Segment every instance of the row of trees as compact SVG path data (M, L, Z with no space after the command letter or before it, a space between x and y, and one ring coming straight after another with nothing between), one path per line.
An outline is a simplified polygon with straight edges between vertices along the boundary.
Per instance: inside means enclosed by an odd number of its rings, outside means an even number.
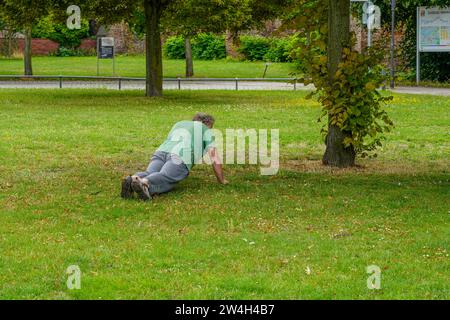
M191 42L192 37L201 32L227 32L235 49L240 46L238 33L243 30L259 27L263 22L280 14L282 6L288 1L282 0L144 0L139 1L125 0L79 0L75 2L80 8L84 19L94 19L101 24L110 24L122 21L127 21L137 33L146 34L147 96L157 96L162 94L162 66L161 33L164 29L185 37L186 67L186 76L193 76L193 66ZM63 22L67 16L65 10L74 1L58 0L0 0L0 18L9 26L22 31L25 37L24 64L25 75L32 75L31 46L31 32L33 25L50 14Z
M236 52L239 45L239 31L260 27L264 21L275 18L287 18L292 20L293 16L303 16L297 9L314 8L306 19L298 22L293 28L300 29L305 25L314 21L314 17L326 17L327 4L321 1L297 0L145 0L138 1L125 0L78 0L77 3L82 9L83 18L89 18L108 24L126 20L138 33L147 34L147 65L154 70L149 72L149 76L147 95L160 95L162 82L162 55L160 45L160 33L165 30L184 36L185 42L186 76L193 76L193 65L191 39L200 32L226 33L232 48L227 48L229 52ZM23 31L25 36L24 69L26 75L32 75L31 50L31 31L34 24L51 14L62 21L67 17L65 9L74 2L65 0L0 0L0 20L4 21L9 29L14 28ZM448 5L450 0L406 0L397 3L397 22L408 26L404 52L409 56L412 66L415 60L414 48L415 42L415 36L410 31L415 29L415 8L419 5ZM449 59L432 59L435 68L424 68L424 72L435 73L446 68ZM374 0L382 9L384 22L389 24L390 0ZM424 56L424 63L430 57Z
M144 0L140 1L122 0L79 0L78 4L84 14L93 17L101 23L108 24L119 21L132 21L141 14L142 28L146 35L146 96L162 96L162 64L161 33L165 25L186 37L186 56L188 56L190 38L196 33L202 31L226 31L237 42L239 30L248 29L277 16L282 16L300 32L297 53L298 57L304 61L302 72L306 83L314 83L317 89L317 96L322 105L323 115L326 119L323 131L325 135L326 149L322 163L332 166L345 167L354 165L357 153L363 155L381 145L382 134L390 129L393 124L383 109L383 103L390 99L380 95L376 90L383 80L378 66L384 56L375 48L362 53L354 51L350 29L350 0ZM0 0L0 13L5 21L11 25L21 27L27 37L26 53L30 51L30 37L32 25L51 11L59 11L61 17L69 4L66 0ZM430 0L430 5L446 5L449 0ZM25 69L31 68L31 58L25 57ZM404 0L412 5L417 5L418 0Z

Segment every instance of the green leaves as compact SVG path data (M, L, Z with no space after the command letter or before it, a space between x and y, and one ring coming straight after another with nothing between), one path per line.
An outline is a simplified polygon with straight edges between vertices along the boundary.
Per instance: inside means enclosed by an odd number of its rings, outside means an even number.
M381 64L384 58L384 52L381 44L377 44L372 48L362 53L355 51L352 44L342 50L342 56L338 68L330 79L328 72L328 61L326 41L327 35L327 24L323 16L317 16L324 13L316 7L303 8L305 12L310 15L307 19L301 12L299 18L291 20L302 24L297 28L305 28L302 32L297 35L297 40L294 44L293 57L300 61L301 71L304 75L305 84L313 83L318 90L308 95L308 99L315 96L322 105L322 113L320 118L327 118L321 131L326 134L329 125L337 125L346 135L343 142L346 147L352 147L362 157L373 155L373 151L382 144L383 134L389 131L394 124L382 108L384 104L392 100L392 97L382 95L377 90L386 80L386 76L383 76ZM318 9L315 13L313 9Z

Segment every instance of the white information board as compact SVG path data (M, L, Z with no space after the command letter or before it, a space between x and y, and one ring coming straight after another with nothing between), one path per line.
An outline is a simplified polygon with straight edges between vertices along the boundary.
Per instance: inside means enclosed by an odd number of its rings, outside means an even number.
M450 7L443 8L435 7L418 7L418 50L421 52L450 52Z

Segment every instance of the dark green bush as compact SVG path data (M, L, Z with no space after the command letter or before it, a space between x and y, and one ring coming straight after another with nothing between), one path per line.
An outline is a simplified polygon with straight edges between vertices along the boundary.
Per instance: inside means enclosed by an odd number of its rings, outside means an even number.
M62 46L60 46L56 52L50 55L55 56L63 57L78 56L86 56L95 55L95 50L84 50L71 48L67 48Z
M38 24L35 25L32 31L32 36L35 38L43 38L52 40L60 44L60 46L67 48L75 48L79 46L82 39L89 37L89 24L87 20L82 19L81 24L81 29L76 29L72 30L68 29L65 23L56 23L53 21L51 15L45 18L40 20Z
M259 36L243 36L241 39L241 45L239 50L243 55L245 59L250 61L265 60L275 62L285 62L292 61L290 54L292 46L292 37L270 39ZM201 33L192 39L192 44L193 58L201 60L207 60L222 59L226 57L225 41L224 37L206 33ZM163 51L166 58L173 59L185 59L185 45L183 36L172 36L166 40L163 47Z
M194 59L207 60L222 59L226 57L226 53L225 40L224 36L219 36L211 34L205 33L201 33L194 38L192 42L192 50Z
M184 59L185 57L185 47L184 40L183 36L172 36L167 39L164 44L163 49L165 57L169 59Z
M250 61L263 60L275 62L287 62L292 61L290 54L292 47L292 37L280 38L274 38L270 39L259 36L242 36L241 39L241 45L238 52L242 53L245 59Z
M225 40L223 36L217 36L212 34L202 33L192 39L192 51L194 59L206 60L222 59L226 57ZM173 59L184 59L185 56L184 36L173 36L168 38L164 44L163 50L166 58Z
M270 40L266 38L259 36L241 36L241 45L238 51L243 55L246 60L254 61L259 60L264 60L265 55L267 54L270 48Z
M270 47L268 51L264 57L265 60L275 62L291 62L292 60L290 53L290 52L292 48L292 43L291 45L292 39L290 38L274 38L271 42Z

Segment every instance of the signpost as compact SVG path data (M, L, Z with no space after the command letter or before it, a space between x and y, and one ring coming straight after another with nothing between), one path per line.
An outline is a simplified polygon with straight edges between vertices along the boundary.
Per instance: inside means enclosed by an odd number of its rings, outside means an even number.
M391 31L390 52L390 70L391 68L390 87L392 89L394 89L395 85L395 16L396 0L391 0Z
M381 18L380 8L374 5L372 1L368 0L351 0L351 2L363 2L363 10L362 23L366 25L368 30L367 31L367 41L368 47L372 47L372 35L373 29L380 28Z
M102 59L112 59L113 61L113 76L115 76L115 57L114 38L112 37L100 37L98 38L97 39L97 76L99 76L99 60Z
M416 81L418 86L420 82L420 52L450 52L450 7L443 8L435 7L417 7L417 36Z
M372 44L372 30L381 27L381 12L379 7L373 4L373 2L369 0L351 0L351 2L363 2L363 15L362 20L363 24L367 25L368 31L368 38L367 40L369 48ZM390 52L390 87L393 89L395 85L395 16L396 0L390 0L391 12L391 29Z
M367 43L368 47L371 47L372 45L372 28L373 30L372 23L373 18L369 17L369 9L372 5L372 2L370 1L364 1L363 8L364 13L363 14L363 24L366 24L367 26L368 31L367 34Z

